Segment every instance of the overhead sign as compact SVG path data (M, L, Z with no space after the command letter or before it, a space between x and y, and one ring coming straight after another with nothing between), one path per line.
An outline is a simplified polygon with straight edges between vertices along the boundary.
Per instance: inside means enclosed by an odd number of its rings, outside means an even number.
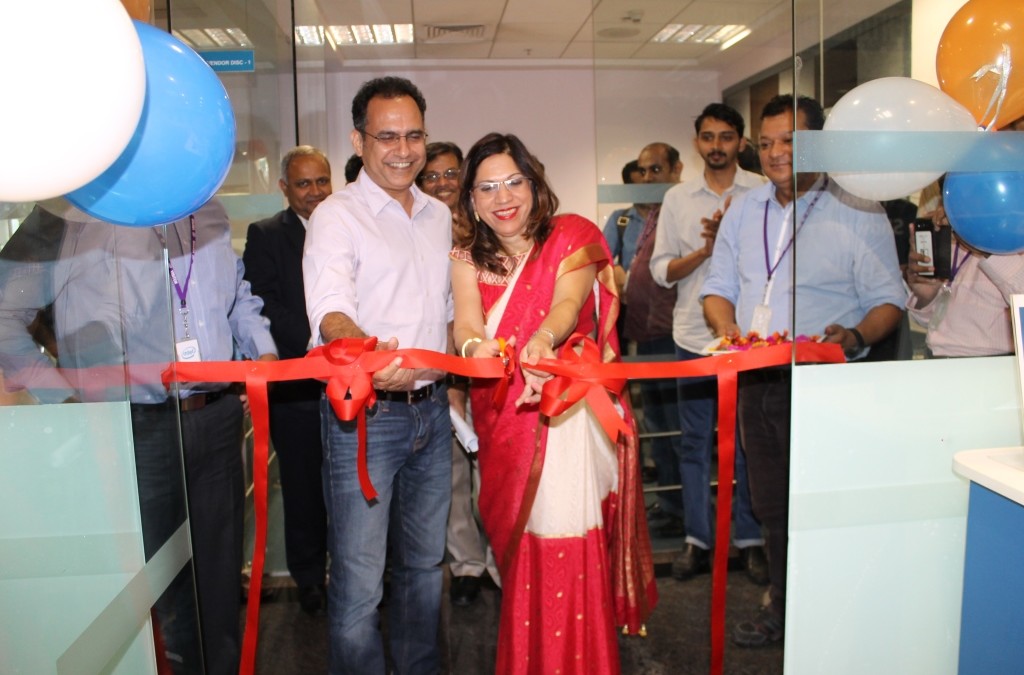
M215 72L253 72L255 69L254 50L205 50L197 52Z

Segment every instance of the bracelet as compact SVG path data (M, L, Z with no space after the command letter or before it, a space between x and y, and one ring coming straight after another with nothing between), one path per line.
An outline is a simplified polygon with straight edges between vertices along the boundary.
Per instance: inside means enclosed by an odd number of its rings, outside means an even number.
M478 337L471 337L466 340L463 344L460 350L460 353L463 358L467 357L466 351L467 347L470 343L481 343L484 341Z
M546 333L550 337L551 341L551 348L554 349L556 342L556 337L554 333L549 329L541 327L536 330L531 337L531 339L538 336L538 334L542 333Z
M866 348L866 343L860 331L856 328L848 328L847 330L852 333L856 341L856 349L851 353L858 353Z

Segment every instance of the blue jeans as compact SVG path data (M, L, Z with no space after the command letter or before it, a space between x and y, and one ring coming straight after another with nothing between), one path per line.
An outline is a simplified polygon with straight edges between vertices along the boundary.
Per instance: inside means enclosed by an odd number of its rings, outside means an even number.
M717 383L714 377L678 379L678 410L682 431L681 449L679 455L679 471L681 475L684 512L685 541L709 550L714 540L712 525L714 518L710 487L712 456L717 410ZM738 548L764 544L761 528L752 511L745 456L736 433L735 482L733 497L734 542ZM676 355L680 362L704 357L676 346Z
M643 431L654 434L679 431L677 388L674 379L640 380L643 416ZM680 452L680 436L676 434L671 436L656 436L650 439L651 454L657 473L657 485L662 486L673 486L681 484L677 458ZM663 355L671 358L675 346L671 337L636 342L638 357ZM683 518L683 506L676 491L658 491L658 500L661 507L666 513Z
M324 453L324 492L328 515L328 546L330 553L330 578L328 588L329 634L329 665L331 674L383 675L386 666L377 608L383 596L383 577L387 544L391 543L391 595L388 608L390 653L395 673L402 675L440 672L438 633L442 584L442 568L451 491L451 431L446 388L442 386L430 397L414 404L380 401L367 414L367 454L370 477L379 497L371 503L364 498L357 479L357 423L339 421L325 396L320 402Z

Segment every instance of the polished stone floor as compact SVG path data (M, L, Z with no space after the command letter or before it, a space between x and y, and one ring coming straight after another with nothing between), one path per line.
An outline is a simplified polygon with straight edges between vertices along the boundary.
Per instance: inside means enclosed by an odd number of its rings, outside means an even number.
M650 621L646 638L620 638L622 672L628 675L693 675L709 673L711 575L702 575L683 583L669 577L668 562L681 545L680 539L654 539L660 600ZM270 507L266 587L261 608L258 654L258 673L270 675L293 675L326 672L327 621L325 617L312 617L302 612L298 604L294 587L284 568L279 488L272 470L269 500ZM493 674L501 591L485 587L476 603L466 608L451 606L445 593L442 611L441 643L444 672L456 675ZM757 650L741 649L727 645L723 671L729 675L773 675L782 673L783 651L781 645ZM739 571L729 572L727 599L727 627L752 614L759 602L764 589L753 584Z

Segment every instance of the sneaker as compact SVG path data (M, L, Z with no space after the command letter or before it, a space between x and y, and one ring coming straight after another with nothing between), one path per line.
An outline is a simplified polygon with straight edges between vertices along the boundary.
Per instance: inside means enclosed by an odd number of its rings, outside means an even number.
M740 647L749 648L763 647L782 642L784 635L784 619L768 606L760 608L753 619L736 624L733 631L733 643Z

